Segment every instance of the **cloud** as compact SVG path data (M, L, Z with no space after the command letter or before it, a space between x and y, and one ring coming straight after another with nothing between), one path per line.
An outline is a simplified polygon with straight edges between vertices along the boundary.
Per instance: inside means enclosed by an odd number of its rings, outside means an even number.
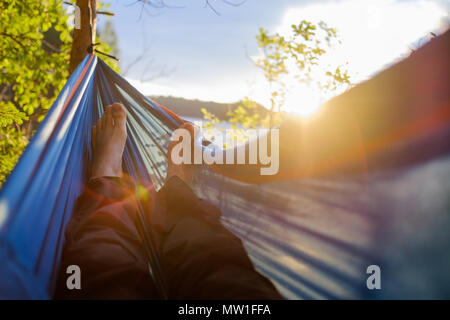
M410 49L417 40L426 36L432 31L443 31L448 25L448 12L442 3L422 0L405 1L387 0L345 0L343 1L330 1L310 4L300 7L293 7L287 10L280 25L275 30L282 34L288 34L292 24L297 24L303 19L315 22L324 21L330 26L336 28L342 41L342 45L334 49L329 60L344 62L348 61L350 70L355 80L360 81L366 78L409 53Z
M426 43L426 38L418 44L418 40L426 36L431 31L439 33L448 28L449 18L447 9L442 1L413 0L409 1L389 0L344 0L342 1L316 1L312 3L288 7L279 18L279 24L275 27L260 25L270 29L269 32L290 33L291 25L298 23L303 19L314 22L325 21L328 25L336 28L342 41L341 45L333 49L328 56L324 57L325 62L334 65L349 62L348 67L354 83L364 80L410 53L410 48ZM171 95L194 99L209 100L221 102L233 102L247 96L268 107L270 99L270 90L261 72L249 64L248 68L229 61L225 64L210 63L205 55L202 70L189 69L184 71L182 76L174 76L151 83L145 83L131 79L127 79L146 95ZM252 37L243 39L238 37L228 46L244 43L254 43L254 34ZM315 104L316 97L312 94L308 97L302 92L302 100ZM209 48L207 52L214 52L214 48ZM255 25L255 34L259 25ZM296 100L299 94L291 99Z

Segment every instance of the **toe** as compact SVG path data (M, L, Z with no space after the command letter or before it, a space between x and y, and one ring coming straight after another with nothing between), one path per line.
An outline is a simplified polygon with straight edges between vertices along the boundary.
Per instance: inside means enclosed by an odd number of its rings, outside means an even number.
M122 111L125 112L124 106L120 103L116 102L111 105L113 111L118 112Z
M96 131L101 131L102 129L102 118L100 118L97 120L96 127Z
M123 128L125 127L126 119L126 112L123 106L119 103L114 103L112 106L112 116L116 125Z
M109 127L113 127L114 124L112 114L112 108L111 106L107 106L105 109L104 115L102 117L103 124L102 124L104 128Z
M114 117L125 117L126 115L125 109L124 108L122 104L118 103L114 103L111 107L113 114Z

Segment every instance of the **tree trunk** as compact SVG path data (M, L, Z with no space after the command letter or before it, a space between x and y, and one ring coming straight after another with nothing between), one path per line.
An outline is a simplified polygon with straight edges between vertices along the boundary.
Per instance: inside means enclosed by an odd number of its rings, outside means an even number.
M74 29L73 34L73 41L71 51L70 63L69 68L69 72L72 73L89 51L90 46L95 43L96 25L96 14L97 0L77 0L76 4L80 9L80 14L81 18L80 29Z

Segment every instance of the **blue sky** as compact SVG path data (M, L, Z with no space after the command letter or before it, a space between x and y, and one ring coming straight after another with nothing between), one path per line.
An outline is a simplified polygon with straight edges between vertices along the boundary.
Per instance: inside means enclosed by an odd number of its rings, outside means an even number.
M119 38L121 64L123 72L133 59L141 54L144 46L148 57L124 74L130 82L146 94L178 96L223 102L232 102L247 96L267 105L267 87L260 71L255 67L250 59L258 56L255 37L260 26L273 32L288 33L290 24L306 19L313 21L323 20L338 29L344 44L331 55L336 59L348 60L354 82L359 82L406 55L420 40L425 43L429 31L441 32L448 28L449 1L436 1L419 0L343 0L339 1L317 0L247 0L239 7L229 6L218 0L210 1L220 14L219 16L204 6L205 0L166 0L169 4L185 6L181 8L170 8L142 13L140 18L141 5L133 0L112 0L109 10L116 14L112 19ZM166 76L147 81L145 80L166 70ZM105 21L107 17L101 16L99 26Z
M161 72L162 68L170 72L170 76L155 81L163 86L180 86L186 82L208 87L213 83L222 84L222 80L232 81L236 76L241 77L255 71L252 62L246 57L246 52L256 52L256 45L255 36L260 26L270 29L278 23L284 11L292 4L301 4L306 1L273 1L249 0L239 7L228 6L219 0L213 1L215 8L220 12L220 16L216 15L212 10L204 7L204 1L176 1L190 4L183 9L169 9L161 10L156 17L143 13L139 20L140 4L126 7L126 3L134 3L130 1L116 0L111 2L110 10L116 13L116 17L112 18L119 36L122 70L138 55L142 52L142 47L147 46L150 58L154 60L153 67L146 73L150 76ZM143 61L140 66L136 66L128 72L126 76L140 81L144 69L147 62ZM177 95L187 95L184 91ZM151 13L158 13L154 9ZM262 1L268 4L261 5Z
M117 15L113 19L119 38L123 61L124 65L141 51L144 36L148 45L151 49L150 53L160 64L169 66L178 65L177 74L198 78L210 77L211 68L218 71L227 70L232 66L237 69L246 68L250 64L245 55L245 46L252 50L256 50L255 36L259 27L264 27L270 29L278 23L284 11L290 6L307 2L303 0L292 1L280 0L276 1L248 0L239 7L228 6L219 0L213 0L214 7L220 12L220 16L216 15L210 8L204 8L204 0L166 1L173 4L184 4L186 7L175 9L151 10L157 16L152 16L144 12L140 17L141 3L127 7L127 3L133 3L133 0L113 0L109 9ZM134 76L138 76L140 70L135 70Z

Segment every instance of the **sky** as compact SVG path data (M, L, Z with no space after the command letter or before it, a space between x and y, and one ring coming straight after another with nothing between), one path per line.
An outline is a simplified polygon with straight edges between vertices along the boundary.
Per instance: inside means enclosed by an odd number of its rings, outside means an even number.
M239 6L228 5L220 0L209 0L218 14L206 6L204 0L165 0L172 8L141 10L141 4L133 0L112 0L108 10L116 13L111 19L118 35L122 74L145 95L166 95L227 103L237 101L247 96L265 106L269 105L269 89L261 71L251 61L260 56L255 37L261 27L271 32L289 35L291 24L297 24L304 19L315 23L322 21L337 29L341 44L333 48L324 59L325 64L342 64L348 61L347 67L353 84L364 80L409 54L412 48L416 48L430 39L430 31L439 34L446 30L449 24L450 1L436 0L314 0L248 0ZM305 115L311 114L325 98L305 87L298 87L292 82L292 93L287 96L286 111L298 111L298 101L307 103ZM132 61L144 53L145 57L132 66ZM105 22L106 16L100 16L99 27ZM241 0L227 0L236 3Z

